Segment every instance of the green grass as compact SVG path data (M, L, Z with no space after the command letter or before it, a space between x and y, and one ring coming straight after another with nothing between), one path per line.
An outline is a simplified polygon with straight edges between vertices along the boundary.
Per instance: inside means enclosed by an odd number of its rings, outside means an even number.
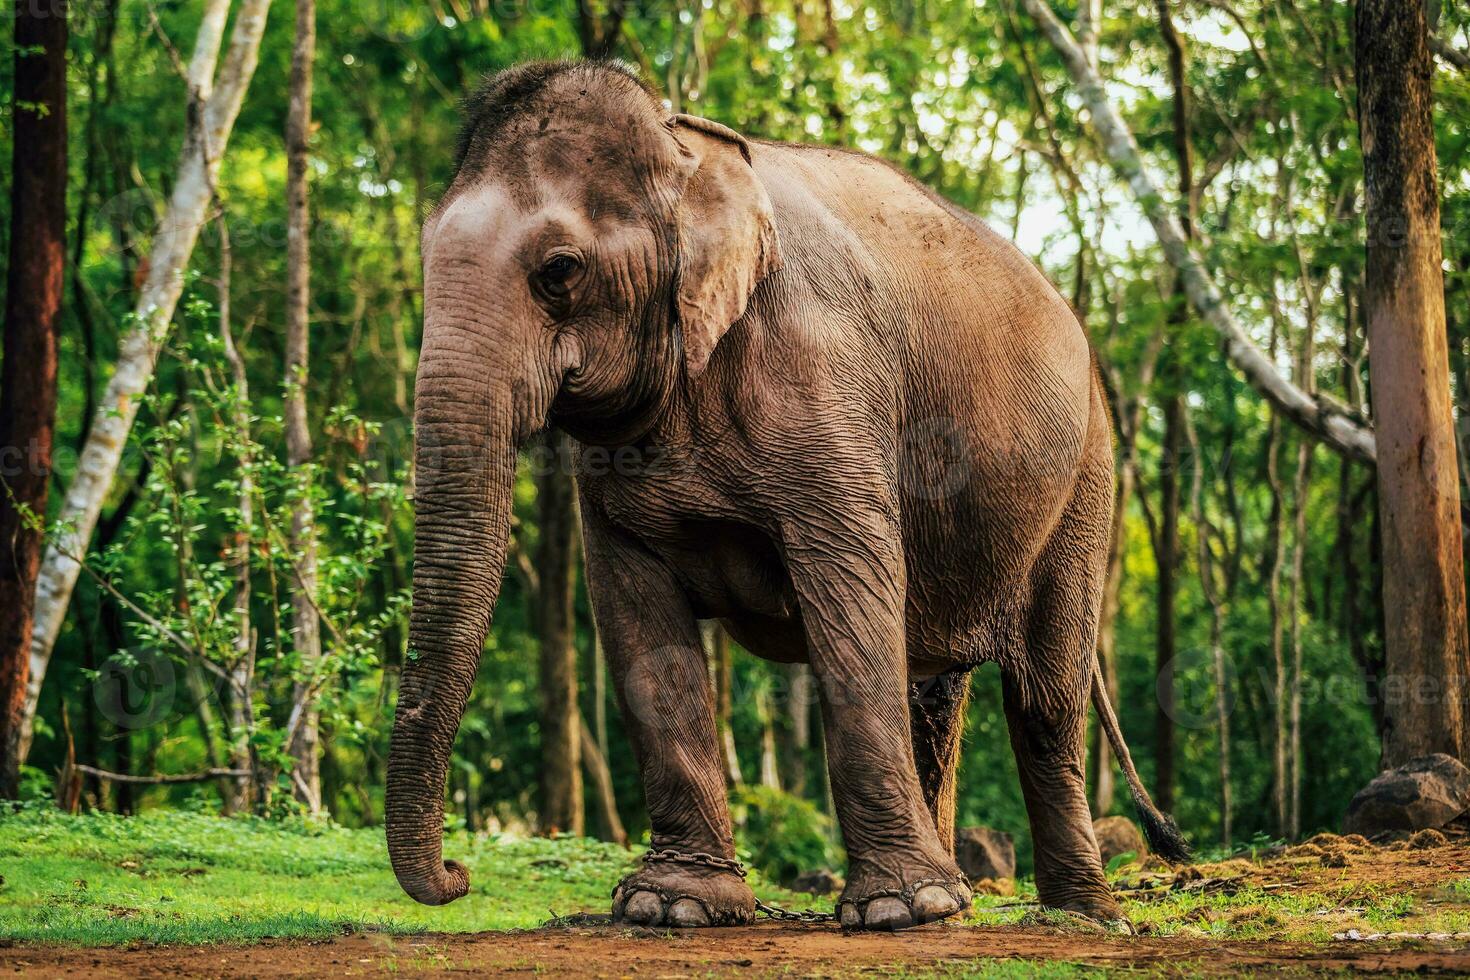
M360 930L405 934L527 928L571 912L607 912L611 887L634 866L635 853L583 838L544 839L450 833L444 854L471 867L471 895L442 909L419 906L401 892L390 870L381 829L350 830L322 823L220 817L177 810L154 810L130 819L111 815L66 816L42 804L0 810L0 939L104 946L140 942L178 944L255 941L265 938L316 938ZM1124 912L1144 934L1229 940L1325 941L1340 931L1427 933L1470 931L1470 878L1452 878L1423 895L1385 884L1361 884L1345 869L1342 878L1284 891L1249 885L1233 893L1172 890L1151 901L1124 901ZM983 928L1034 921L1034 886L1022 880L1013 898L978 897L972 926ZM761 898L790 907L830 908L830 901L792 894L752 876ZM1010 963L999 962L939 968L943 976L1009 976ZM1090 974L1085 966L1048 964L1049 977Z
M607 912L613 885L633 867L635 853L585 838L544 839L452 833L445 842L445 856L463 861L471 870L471 894L448 906L433 908L418 905L401 892L390 870L382 829L353 830L301 821L278 822L161 810L127 818L108 815L67 816L42 805L0 812L0 939L106 945L143 941L186 944L327 936L360 929L394 933L457 932L533 927L554 916L578 911ZM757 894L772 901L802 903L802 898L756 881Z

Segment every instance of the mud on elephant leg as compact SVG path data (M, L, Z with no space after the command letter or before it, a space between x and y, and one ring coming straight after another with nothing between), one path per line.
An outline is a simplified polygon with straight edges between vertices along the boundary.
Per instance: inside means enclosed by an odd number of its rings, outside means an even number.
M604 642L625 725L639 762L652 831L652 848L642 868L621 880L614 893L613 918L642 925L700 926L742 924L754 919L755 897L738 869L715 727L708 672L693 613L683 593L662 564L637 546L614 538L584 509L586 560L596 620Z
M946 918L968 907L971 897L968 885L937 832L920 786L912 745L907 701L901 548L878 532L882 521L876 521L869 557L854 556L852 548L796 538L787 542L787 553L801 606L814 673L821 690L833 796L850 863L847 883L837 903L844 928L898 929Z
M934 677L911 680L909 684L909 702L913 748L920 785L942 846L952 855L954 850L957 769L969 692L970 670L966 668L947 672Z

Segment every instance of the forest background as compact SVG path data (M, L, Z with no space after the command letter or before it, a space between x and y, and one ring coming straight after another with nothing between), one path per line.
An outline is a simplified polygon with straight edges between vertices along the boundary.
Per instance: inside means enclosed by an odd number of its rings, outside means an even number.
M1347 801L1381 766L1385 567L1374 469L1294 422L1231 364L1216 324L1195 314L1146 214L1161 203L1124 182L1085 91L1026 1L792 0L316 0L314 49L284 0L267 17L255 67L217 172L176 311L152 333L160 347L92 539L40 688L21 791L75 808L130 812L164 805L277 815L305 808L352 827L378 824L412 558L412 391L421 315L417 226L451 178L458 103L483 74L532 57L615 56L630 61L675 109L709 116L754 137L851 145L889 160L1017 241L1082 314L1099 355L1118 428L1119 525L1099 646L1143 780L1195 840L1210 846L1338 828ZM1157 0L1062 12L1138 144L1141 159L1238 322L1282 379L1360 423L1371 419L1365 336L1363 174L1354 68L1354 6L1328 0ZM179 155L209 103L194 74L199 42L227 3L73 0L67 56L66 251L50 518L85 473L82 453L129 335L183 177ZM517 497L515 553L450 770L449 819L471 830L561 831L636 840L646 828L635 764L622 733L581 582L570 484L555 439L525 459ZM734 799L749 855L775 875L837 863L816 704L806 668L764 664L712 630L706 636ZM1428 17L1437 56L1433 77L1451 391L1459 419L1470 409L1470 9L1450 5ZM993 667L975 670L958 800L959 821L1015 832L1025 861L1027 830ZM1126 809L1096 745L1088 769L1096 816ZM0 50L0 93L15 104L14 40ZM304 56L312 74L308 117L294 110ZM219 35L265 5L244 0L214 30ZM1468 475L1464 426L1457 428L1461 485Z

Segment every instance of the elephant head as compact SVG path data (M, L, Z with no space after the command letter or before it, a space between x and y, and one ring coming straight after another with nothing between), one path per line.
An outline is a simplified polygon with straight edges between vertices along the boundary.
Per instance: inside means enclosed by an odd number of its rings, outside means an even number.
M758 282L781 265L771 203L751 166L749 145L739 135L714 122L668 113L629 71L608 64L529 64L496 75L469 101L455 180L423 228L424 332L415 393L415 554L409 650L402 672L388 767L385 814L391 864L404 891L423 904L444 904L468 892L468 872L457 862L442 860L443 798L451 747L474 680L506 561L517 451L532 433L552 422L584 442L613 444L639 437L708 363L721 336L741 317Z

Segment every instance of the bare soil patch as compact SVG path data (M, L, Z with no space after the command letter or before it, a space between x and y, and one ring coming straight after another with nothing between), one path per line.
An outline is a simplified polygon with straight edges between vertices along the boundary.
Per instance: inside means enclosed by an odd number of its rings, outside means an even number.
M833 927L772 924L680 934L639 933L606 927L505 933L400 937L366 934L313 943L269 943L246 947L192 947L95 950L68 948L16 948L0 951L0 970L27 976L164 977L225 977L372 976L420 972L567 977L657 977L742 975L843 976L894 968L913 973L956 971L992 960L1051 961L1176 974L1238 974L1285 967L1307 972L1338 971L1470 973L1470 950L1463 948L1383 948L1364 943L1335 943L1324 947L1266 942L1215 942L1188 938L1104 937L1049 928L932 926L890 935L846 934Z

